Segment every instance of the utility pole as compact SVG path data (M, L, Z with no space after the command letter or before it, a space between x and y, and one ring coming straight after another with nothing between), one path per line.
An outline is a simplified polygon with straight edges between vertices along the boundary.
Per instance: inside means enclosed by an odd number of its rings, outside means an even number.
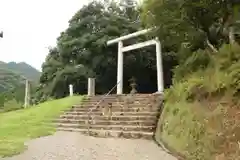
M25 92L24 107L27 108L30 104L30 84L27 78L23 76L22 76L24 80L25 78ZM0 38L3 38L3 31L1 31L0 34Z
M3 38L3 31L1 31L0 34L0 38Z
M27 108L30 104L30 84L28 80L26 78L25 81L25 97L24 104L24 108Z

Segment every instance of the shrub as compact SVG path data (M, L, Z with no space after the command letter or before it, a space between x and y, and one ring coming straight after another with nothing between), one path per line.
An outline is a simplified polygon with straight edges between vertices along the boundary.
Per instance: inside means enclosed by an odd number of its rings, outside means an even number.
M233 90L235 94L239 94L240 90L240 46L237 44L229 45L225 44L227 45L223 45L223 46L219 51L218 55L215 57L215 61L216 67L218 67L220 71L224 72L227 75L231 78L231 82L230 86L232 90Z
M186 54L190 56L187 57L185 57L185 59L180 61L178 66L174 69L174 79L175 81L179 81L183 79L187 76L190 75L195 72L199 70L203 70L207 68L213 61L211 54L208 50L199 50L195 52L194 52L190 55L188 54L190 53Z
M165 95L165 100L170 102L185 101L191 102L195 100L200 100L205 99L210 96L217 95L223 95L233 84L232 76L230 76L230 73L225 73L218 70L218 69L211 68L209 69L204 70L206 71L201 70L192 74L192 75L187 76L183 81L176 82L178 81L174 81L173 86L166 90ZM236 81L239 80L238 78Z
M166 91L165 98L167 100L173 101L186 100L191 101L197 99L203 99L209 96L225 94L226 91L231 91L234 95L239 95L240 91L240 46L235 44L236 45L224 45L220 48L219 53L210 55L209 51L199 51L194 53L187 59L185 63L179 65L174 71L175 75L173 81L173 87Z
M234 64L239 63L240 59L240 46L238 44L228 45L230 44L226 44L224 45L220 48L218 53L215 57L214 59L215 61L214 63L222 70L229 70L230 67Z
M16 110L22 109L23 107L23 105L18 102L14 99L10 100L9 100L4 103L3 111L6 112Z
M220 49L218 53L214 53L209 57L210 61L206 62L203 57L206 51L198 51L198 54L204 53L200 55L193 54L185 63L179 65L179 68L175 69L175 78L173 82L173 86L166 90L165 95L165 104L163 112L159 122L156 137L157 141L161 139L167 143L171 147L188 157L186 159L203 160L215 159L219 156L223 156L226 159L233 160L238 159L240 155L238 142L240 138L240 118L239 109L240 103L239 99L240 91L240 46L236 44L232 45L223 45ZM198 62L204 62L202 66Z
M230 66L228 70L229 72L229 76L230 76L232 81L231 83L231 87L235 89L235 93L238 94L240 93L240 61L236 63L231 65L231 68Z

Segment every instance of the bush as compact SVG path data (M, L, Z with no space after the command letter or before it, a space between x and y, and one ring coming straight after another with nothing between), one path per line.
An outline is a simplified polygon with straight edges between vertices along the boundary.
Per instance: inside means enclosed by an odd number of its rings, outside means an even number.
M166 99L171 100L192 100L200 98L206 98L206 96L210 96L214 95L225 94L226 91L230 91L234 94L239 94L240 90L240 46L235 44L236 45L223 45L217 54L211 54L206 51L199 51L194 53L187 59L185 63L179 65L174 71L173 87L169 88L171 89L166 91Z
M205 99L211 96L225 94L225 93L231 86L233 82L232 78L229 73L225 73L220 71L219 70L210 68L210 69L205 70L201 70L192 74L192 75L187 76L183 81L178 82L174 80L173 86L166 90L165 95L165 100L168 101L172 102L183 101L191 102L195 100L200 100Z
M215 55L214 61L215 59L215 64L217 64L220 69L221 70L225 70L223 71L229 70L230 67L234 64L239 63L240 59L240 46L238 44L228 45L230 44L226 44L224 45L220 48L219 52L216 57Z
M194 54L184 63L179 65L179 67L175 71L176 76L173 82L173 86L166 91L165 96L165 104L162 115L159 122L156 135L156 139L165 141L168 145L184 155L190 160L203 160L216 159L216 157L225 157L222 159L233 160L238 159L240 156L239 148L240 134L240 106L239 96L240 90L240 46L235 44L236 45L223 45L220 49L218 53L212 53L210 57L205 58L211 60L206 63L203 57L206 52L204 51L199 51L198 55ZM199 65L200 61L204 62L203 65Z
M187 57L185 57L179 61L179 65L174 69L174 79L175 81L179 81L183 79L187 76L190 75L195 72L199 70L203 70L207 68L211 63L212 61L213 63L212 57L208 50L199 50L190 54L187 52L189 52L190 51L186 51L187 53L184 53L186 54L189 56ZM184 54L183 52L179 54Z
M219 68L219 69L223 71L231 77L231 87L234 91L235 94L239 94L240 90L240 46L237 44L233 44L235 45L225 45L220 49L219 54L215 59L215 62Z
M23 107L23 105L18 102L14 99L13 99L11 100L10 100L4 103L3 110L5 112L16 110L22 109Z

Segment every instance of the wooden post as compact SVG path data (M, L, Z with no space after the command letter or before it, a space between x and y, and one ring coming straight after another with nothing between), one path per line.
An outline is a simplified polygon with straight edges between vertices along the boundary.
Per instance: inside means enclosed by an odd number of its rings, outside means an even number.
M94 96L95 94L95 78L88 78L88 96Z

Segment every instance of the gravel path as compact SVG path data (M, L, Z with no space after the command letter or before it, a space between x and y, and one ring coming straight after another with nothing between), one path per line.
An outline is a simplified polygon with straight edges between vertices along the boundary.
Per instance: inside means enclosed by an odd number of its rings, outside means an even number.
M27 142L28 150L23 153L23 154L9 158L3 158L3 160L178 160L165 152L152 141L144 140L117 139L111 138L98 138L87 136L82 135L78 133L66 132L57 132L55 135L41 138Z

